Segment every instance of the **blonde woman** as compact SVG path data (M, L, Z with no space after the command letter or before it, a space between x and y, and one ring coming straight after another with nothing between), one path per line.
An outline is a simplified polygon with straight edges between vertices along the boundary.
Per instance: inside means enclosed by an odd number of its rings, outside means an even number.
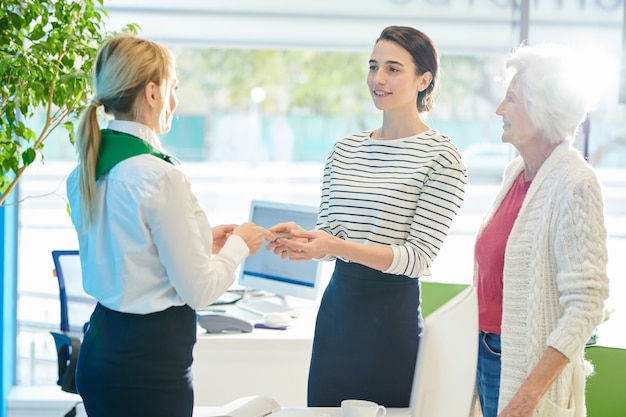
M77 387L89 416L136 416L191 417L193 408L192 350L196 340L196 309L208 305L232 284L236 267L249 255L256 252L265 239L272 239L272 233L253 224L211 226L191 191L188 181L162 147L156 134L168 133L177 103L175 90L177 83L174 59L169 50L159 44L130 35L119 35L106 42L98 53L94 77L95 97L83 115L78 130L79 164L66 181L72 219L78 236L84 289L98 300L80 350L77 368ZM99 129L97 111L101 107L112 117L106 129Z

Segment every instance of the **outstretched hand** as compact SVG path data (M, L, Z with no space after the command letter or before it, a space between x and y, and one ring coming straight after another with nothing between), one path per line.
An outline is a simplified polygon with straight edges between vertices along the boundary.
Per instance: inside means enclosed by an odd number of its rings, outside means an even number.
M296 261L310 260L316 258L322 258L327 254L331 240L335 238L326 232L316 230L308 231L304 230L298 225L292 222L281 223L270 228L269 230L275 233L287 233L292 236L289 238L278 238L267 245L266 249L272 251L283 259L287 258Z
M248 247L251 255L257 252L261 246L266 241L274 241L275 239L273 233L266 229L251 222L241 224L234 229L233 234L240 236L244 240Z
M283 243L279 243L288 238L281 237L281 235L288 235L291 240L293 236L292 230L304 230L301 226L294 222L284 222L275 225L267 229L274 234L275 238L267 244L266 249L280 255L286 248ZM287 256L283 256L284 259Z

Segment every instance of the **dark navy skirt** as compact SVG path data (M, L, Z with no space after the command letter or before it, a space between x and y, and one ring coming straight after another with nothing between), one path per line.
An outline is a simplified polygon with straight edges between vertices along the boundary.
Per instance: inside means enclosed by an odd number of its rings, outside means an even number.
M143 315L116 312L98 304L91 317L89 327L80 348L76 376L77 389L83 400L85 409L89 417L135 417L140 416L161 417L189 417L193 415L192 353L196 338L196 315L194 310L187 306L173 307L161 312Z
M322 298L317 318L308 383L308 407L338 407L343 399L353 398L373 401L388 407L408 407L409 405L420 334L423 327L420 305L420 285L418 279L386 274L359 264L344 262L337 259L335 270Z

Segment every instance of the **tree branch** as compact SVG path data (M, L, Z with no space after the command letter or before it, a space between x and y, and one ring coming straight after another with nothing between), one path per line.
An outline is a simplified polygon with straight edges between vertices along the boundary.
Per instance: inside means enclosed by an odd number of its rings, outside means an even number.
M11 193L13 191L24 172L27 167L26 165L22 165L18 170L14 178L6 189L3 194L0 195L0 206L4 206L3 202Z
M51 117L51 112L53 101L54 92L56 85L56 83L59 73L62 62L62 58L66 55L66 51L60 53L56 62L55 72L55 76L52 78L50 86L47 104L46 118L48 121Z

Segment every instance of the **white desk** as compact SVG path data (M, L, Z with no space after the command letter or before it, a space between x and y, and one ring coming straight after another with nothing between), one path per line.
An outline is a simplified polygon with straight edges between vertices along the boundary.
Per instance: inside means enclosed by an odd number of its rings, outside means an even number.
M282 407L306 407L307 382L317 304L313 302L304 300L288 299L289 304L299 312L300 316L292 321L290 328L286 330L254 329L252 333L212 334L203 333L201 328L195 348L193 368L195 401L195 406L220 406L242 397L260 395L274 398ZM247 319L254 323L262 321L262 317L233 306L221 307L215 309L225 308L227 314Z
M291 417L313 417L315 416L306 412L308 411L315 411L326 414L330 417L341 417L342 415L340 407L322 407L320 408L297 408L299 409L289 410L294 412ZM211 417L219 415L220 407L195 407L194 410L193 417ZM409 417L410 412L409 408L387 408L386 417ZM298 411L302 411L302 413L298 413Z

